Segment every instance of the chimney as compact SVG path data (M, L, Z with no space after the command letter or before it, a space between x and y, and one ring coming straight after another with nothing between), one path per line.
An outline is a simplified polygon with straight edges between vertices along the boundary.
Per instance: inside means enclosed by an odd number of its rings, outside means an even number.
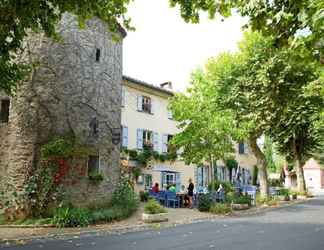
M172 82L168 81L168 82L161 83L160 86L162 88L172 90Z

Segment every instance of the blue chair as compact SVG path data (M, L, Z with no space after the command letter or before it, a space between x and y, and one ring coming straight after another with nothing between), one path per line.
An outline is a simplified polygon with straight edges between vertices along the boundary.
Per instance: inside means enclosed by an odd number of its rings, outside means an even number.
M178 198L175 192L166 192L167 206L167 207L171 207L171 204L173 204L173 208L180 207L180 201L179 196Z
M161 204L165 206L167 205L166 195L166 191L160 191L157 195L157 199L159 202Z
M255 186L250 186L252 185L248 186L247 185L245 192L246 190L247 195L251 198L251 203L254 205L256 205L256 192L257 190Z

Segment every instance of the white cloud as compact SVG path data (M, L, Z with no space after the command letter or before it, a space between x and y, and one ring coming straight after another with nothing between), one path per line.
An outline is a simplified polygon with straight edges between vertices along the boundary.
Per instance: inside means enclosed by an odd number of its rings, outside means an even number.
M219 18L215 20L209 20L203 17L199 24L188 24L183 21L177 9L168 7L168 0L138 0L129 7L129 15L132 19L132 23L136 28L136 32L129 32L124 41L124 74L156 85L166 81L172 81L173 85L176 90L183 90L187 85L190 77L190 73L198 66L202 66L208 58L214 56L223 51L236 49L237 43L242 37L241 27L244 23L242 18L238 16L231 17L222 22Z

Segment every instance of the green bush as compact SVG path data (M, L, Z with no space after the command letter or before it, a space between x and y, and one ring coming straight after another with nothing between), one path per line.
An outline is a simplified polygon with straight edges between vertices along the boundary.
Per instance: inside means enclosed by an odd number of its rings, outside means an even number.
M125 209L129 212L129 215L138 209L139 201L138 197L127 179L122 179L113 193L111 202L112 206L117 207L119 207Z
M289 190L285 188L283 188L279 190L279 195L285 196L289 196Z
M251 199L250 197L246 195L242 195L242 196L237 197L236 196L232 202L236 204L247 204L251 205Z
M211 195L205 194L200 194L198 200L199 198L198 209L198 210L204 212L209 211L212 204L212 200L210 196Z
M228 203L232 203L232 201L234 201L237 196L235 193L236 192L228 192L225 197L225 202Z
M103 208L92 212L91 215L91 223L104 222L110 222L120 220L128 217L129 215L129 211L126 209L118 207L111 207L109 208Z
M208 189L209 191L216 190L218 189L220 184L222 184L223 187L225 191L225 193L232 192L234 191L234 189L233 185L229 182L223 182L216 180L215 180L210 183L209 182Z
M65 208L60 208L56 209L54 213L54 217L52 218L51 223L56 225L58 227L76 227L80 226L82 227L87 226L91 222L91 218L90 214L88 210L83 208L71 208L67 207Z
M144 212L150 214L154 214L165 213L167 212L166 209L161 206L156 200L152 199L151 199L145 204L144 208Z
M213 213L214 214L227 214L231 212L231 207L227 204L219 203L215 203L213 204L212 204L209 210L209 212Z

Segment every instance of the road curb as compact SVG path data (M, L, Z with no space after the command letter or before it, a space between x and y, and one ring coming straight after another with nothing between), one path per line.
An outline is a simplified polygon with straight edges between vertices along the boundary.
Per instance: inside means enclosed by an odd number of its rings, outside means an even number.
M271 207L260 207L253 211L245 210L247 211L234 212L230 214L226 215L218 215L206 214L206 217L191 219L184 221L173 222L145 224L135 225L117 226L113 226L110 228L89 228L89 230L83 230L79 232L66 232L42 235L38 235L26 237L21 237L13 239L0 239L0 246L15 244L22 242L29 242L35 240L46 239L57 239L77 236L90 234L92 235L101 233L114 234L119 234L149 230L159 230L163 228L173 227L183 225L196 223L209 221L213 219L222 218L227 218L232 217L237 218L257 215L272 211L278 209L292 206L297 204L301 204L313 199L311 198L304 200L299 200L285 204L280 204L279 206ZM53 225L37 226L33 225L21 225L20 227L16 225L2 225L0 228L46 228L53 227Z

